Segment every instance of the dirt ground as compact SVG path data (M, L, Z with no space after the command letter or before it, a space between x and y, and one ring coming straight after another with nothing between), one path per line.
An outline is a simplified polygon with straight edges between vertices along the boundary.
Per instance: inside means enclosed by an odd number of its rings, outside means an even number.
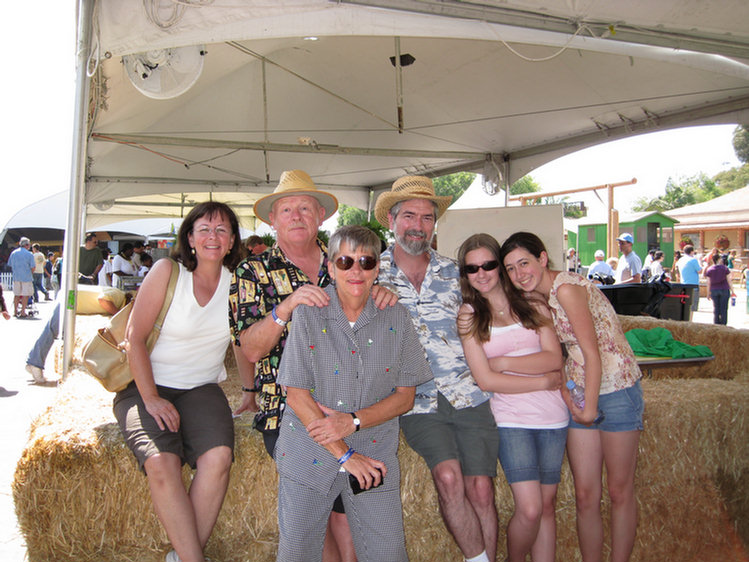
M25 542L17 526L11 490L11 486L16 464L22 453L26 443L31 422L44 411L55 398L56 386L54 382L45 386L33 385L31 376L25 370L26 356L52 312L53 306L51 302L38 304L39 318L23 320L13 318L7 322L0 317L0 336L2 343L3 370L0 379L0 426L5 428L0 437L0 450L4 451L0 458L0 559L4 562L25 562L27 558ZM749 329L749 316L747 312L747 289L735 290L738 296L736 306L729 308L729 325L741 329ZM694 313L692 321L712 324L712 303L703 297L700 301L698 311ZM55 379L53 353L49 354L44 376ZM12 295L9 291L4 293L7 305L12 308Z

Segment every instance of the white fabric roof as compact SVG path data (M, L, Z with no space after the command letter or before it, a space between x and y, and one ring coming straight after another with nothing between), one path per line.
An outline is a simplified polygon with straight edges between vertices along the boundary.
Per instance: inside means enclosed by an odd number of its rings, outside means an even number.
M226 0L197 7L178 6L173 25L156 26L143 7L159 3L100 0L96 15L98 67L92 89L93 108L86 189L88 217L103 213L118 221L138 216L177 216L194 202L212 197L232 203L251 229L251 203L274 188L283 169L302 168L343 203L368 208L377 194L404 173L439 174L459 170L479 170L492 177L502 168L509 183L562 154L621 137L693 124L749 122L749 4L741 0L677 0L521 1L427 2L416 0L356 2L317 0ZM175 99L153 100L140 95L125 75L120 55L153 49L205 43L207 52L202 75L190 90ZM403 132L398 133L396 71L388 58L395 55L395 38L399 36L401 53L410 53L416 62L402 68Z

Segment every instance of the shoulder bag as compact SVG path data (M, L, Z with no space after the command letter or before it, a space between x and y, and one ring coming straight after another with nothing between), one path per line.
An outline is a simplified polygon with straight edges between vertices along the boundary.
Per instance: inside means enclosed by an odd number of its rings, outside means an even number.
M82 357L84 365L90 374L95 378L110 392L118 392L124 389L133 379L124 345L127 324L135 301L131 301L113 316L107 326L99 329L95 335L85 345L82 352ZM169 258L172 268L164 302L152 329L146 341L146 346L149 354L153 348L159 336L165 318L173 298L176 284L179 274L179 267L176 261Z

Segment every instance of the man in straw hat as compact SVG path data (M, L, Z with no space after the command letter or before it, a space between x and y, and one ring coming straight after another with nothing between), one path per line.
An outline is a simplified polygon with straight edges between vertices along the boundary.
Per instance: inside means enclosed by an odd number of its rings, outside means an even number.
M432 181L424 176L404 176L395 181L391 191L379 195L375 208L375 218L393 231L396 242L381 255L380 281L396 286L402 304L409 308L435 378L417 387L415 404L412 410L401 417L401 427L409 445L425 459L432 473L444 522L468 561L493 561L496 553L497 523L492 477L496 475L498 436L488 400L490 395L480 390L474 381L464 358L456 324L457 312L462 301L459 285L459 270L455 261L440 255L431 248L436 222L451 202L451 197L436 196Z
M288 324L296 307L302 304L323 307L329 303L329 297L323 290L329 283L327 248L316 236L321 223L335 213L338 203L334 196L318 189L308 174L300 170L284 171L273 193L259 199L254 206L255 215L276 230L276 244L263 254L249 256L238 265L233 276L230 292L231 322L234 340L240 351L236 354L242 379L243 401L234 414L256 410L255 395L259 397L259 408L254 421L255 428L262 432L267 451L272 455L278 435L285 399L282 389L277 383L277 371L288 334ZM372 293L379 307L397 302L397 295L381 289ZM331 517L331 525L348 531L348 523L342 509L342 502L337 502L337 514ZM339 534L338 550L354 553L353 542L350 536L346 545L341 544Z

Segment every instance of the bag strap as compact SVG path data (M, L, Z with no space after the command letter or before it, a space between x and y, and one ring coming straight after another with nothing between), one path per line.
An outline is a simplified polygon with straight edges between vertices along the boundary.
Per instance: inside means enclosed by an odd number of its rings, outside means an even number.
M160 333L167 313L169 309L174 296L176 285L179 275L179 265L173 258L168 258L172 267L166 293L164 302L160 311L155 321L153 330Z

